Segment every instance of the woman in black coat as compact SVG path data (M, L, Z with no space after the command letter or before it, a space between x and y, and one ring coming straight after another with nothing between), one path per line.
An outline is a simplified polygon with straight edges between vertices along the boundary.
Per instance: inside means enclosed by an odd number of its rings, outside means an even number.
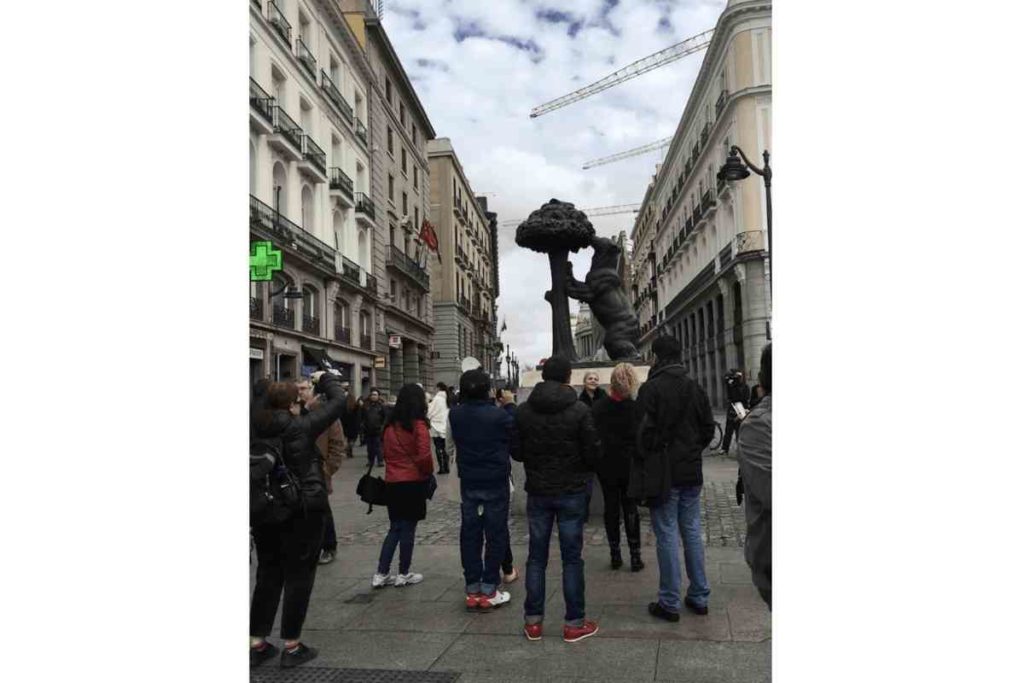
M639 514L636 503L627 496L627 491L639 420L636 404L632 397L639 383L632 364L621 363L613 369L609 393L597 399L592 406L592 415L601 440L603 455L597 471L605 502L604 520L611 556L612 569L618 569L622 564L620 545L620 513L625 525L628 546L630 551L632 571L639 571L644 568L640 553L640 529Z
M262 522L253 526L258 566L250 613L250 665L256 666L273 657L278 649L265 640L270 635L283 590L281 637L285 642L280 664L286 668L299 665L316 657L316 650L302 644L299 640L309 602L324 534L328 501L320 455L315 439L345 412L345 394L339 379L333 374L316 373L313 378L317 393L324 393L327 399L305 415L301 415L297 384L293 382L273 382L253 409L251 435L283 451L281 455L288 470L298 482L300 504L283 515L285 519Z

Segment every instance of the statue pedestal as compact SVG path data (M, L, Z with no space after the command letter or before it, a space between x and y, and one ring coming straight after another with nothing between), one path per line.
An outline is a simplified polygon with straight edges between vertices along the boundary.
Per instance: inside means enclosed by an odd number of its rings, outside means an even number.
M570 380L570 384L578 394L583 388L583 378L589 371L597 372L601 388L608 392L611 373L618 361L605 361L574 364ZM522 463L512 461L512 471L516 489L511 504L511 514L524 516L526 508L525 473ZM522 372L520 386L516 393L516 403L521 404L526 402L535 385L542 381L540 369ZM593 484L593 493L590 506L591 522L595 522L595 514L598 524L605 508L600 486L595 473ZM641 385L646 379L650 369L649 365L633 364Z

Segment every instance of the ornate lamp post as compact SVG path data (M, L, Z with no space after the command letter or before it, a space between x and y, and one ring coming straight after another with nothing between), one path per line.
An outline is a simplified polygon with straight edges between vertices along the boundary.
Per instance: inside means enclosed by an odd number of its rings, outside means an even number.
M760 168L750 162L742 150L738 146L733 145L725 162L719 170L718 175L728 181L742 180L748 177L751 171L763 178L766 195L766 214L769 258L770 262L773 256L772 247L772 215L771 186L772 172L769 162L769 151L763 150L764 167ZM769 280L769 292L771 292L773 276Z

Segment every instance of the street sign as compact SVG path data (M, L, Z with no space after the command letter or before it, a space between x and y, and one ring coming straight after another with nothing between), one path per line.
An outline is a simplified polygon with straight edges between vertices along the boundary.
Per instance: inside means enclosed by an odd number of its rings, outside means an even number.
M386 357L382 356L378 356L374 358L374 368L386 368Z
M262 360L264 357L264 352L262 349L250 348L250 359L257 359Z
M389 347L399 349L402 347L402 338L398 335L390 335L388 343Z

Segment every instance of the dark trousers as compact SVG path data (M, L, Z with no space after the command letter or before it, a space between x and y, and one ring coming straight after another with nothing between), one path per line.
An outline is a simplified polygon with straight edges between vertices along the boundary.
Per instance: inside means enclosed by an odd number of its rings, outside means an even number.
M514 560L511 545L511 537L509 533L504 558L501 563L501 571L505 574L510 574L514 567Z
M722 443L722 450L729 451L733 435L738 433L739 422L736 418L729 416L731 417L727 417L725 430Z
M368 435L365 436L369 465L378 464L378 465L383 464L381 437L380 435Z
M325 528L322 549L331 552L336 552L337 548L337 542L335 526L332 511L328 506L325 516Z
M320 549L324 534L325 515L321 512L295 516L283 523L260 525L253 528L257 557L256 585L252 597L250 616L250 636L265 637L270 635L283 590L282 618L280 636L286 640L294 640L300 637L314 583Z
M449 472L449 456L446 451L445 437L433 437L433 442L435 449L438 465L438 473L445 473Z
M542 623L546 590L545 579L552 528L557 519L563 574L562 578L564 602L566 607L565 622L576 627L582 625L585 614L585 598L584 562L582 558L583 534L583 522L586 504L586 492L549 496L528 494L527 509L529 528L529 553L526 568L526 584L527 594L524 607L526 623Z
M410 569L414 545L415 532L418 522L414 520L392 520L387 534L382 545L378 566L378 573L385 575L389 574L396 547L399 547L399 574L407 574Z
M501 582L499 572L502 561L508 549L509 541L507 524L509 509L509 489L505 483L493 488L475 488L465 485L461 486L461 526L460 535L461 557L467 593L477 593L492 594Z
M621 544L620 527L620 521L624 522L629 549L631 554L639 554L640 548L640 519L636 503L626 495L629 481L628 474L622 477L608 476L599 476L600 483L604 498L604 522L609 545L612 552L618 553Z

